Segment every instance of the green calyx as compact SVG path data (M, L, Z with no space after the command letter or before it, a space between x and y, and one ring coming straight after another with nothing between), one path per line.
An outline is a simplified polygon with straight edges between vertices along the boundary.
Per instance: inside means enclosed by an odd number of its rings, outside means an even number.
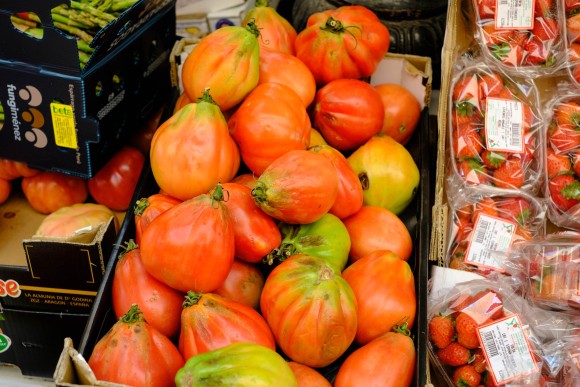
M208 87L206 87L203 92L202 96L196 99L196 103L206 102L214 105L219 106L216 101L212 98L209 92L210 88Z
M251 190L251 194L256 204L259 205L267 201L267 188L265 183L259 180L258 180L255 187Z
M498 60L500 60L508 55L511 51L509 44L504 42L504 43L495 44L490 46L490 50L492 55Z
M269 7L269 1L267 0L256 0L255 5L256 9L258 7Z
M529 208L526 208L519 213L516 220L520 225L524 226L531 217L531 212Z
M574 181L574 182L565 186L561 191L562 195L564 195L565 198L569 199L573 199L580 200L580 182L576 181Z
M490 164L491 165L496 168L500 166L506 159L504 154L492 151L491 151L487 153L486 157Z
M194 291L188 291L185 297L183 304L182 303L183 308L190 307L198 304L202 297L202 293L192 292Z
M470 117L473 115L475 106L470 102L467 100L460 100L455 103L455 105L457 110L457 114L464 116Z
M253 19L253 18L249 20L245 27L245 29L251 33L257 38L261 35L260 30L257 25L255 19Z
M133 304L127 313L120 318L120 321L124 323L131 324L132 324L145 321L145 320L142 315L142 311L139 308L137 304Z
M120 254L119 255L119 259L123 258L126 254L132 250L139 248L139 247L133 239L130 239L130 240L126 242L121 246L120 247L122 250Z
M134 208L134 215L137 216L141 216L149 205L150 204L148 198L141 198L136 201Z
M217 208L217 203L226 200L224 192L228 192L229 191L224 191L222 186L221 183L217 183L217 184L209 193L211 199L212 205L212 207Z

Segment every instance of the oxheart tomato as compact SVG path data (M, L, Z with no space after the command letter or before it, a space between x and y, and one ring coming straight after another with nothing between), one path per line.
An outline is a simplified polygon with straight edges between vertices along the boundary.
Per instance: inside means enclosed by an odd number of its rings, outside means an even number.
M21 182L24 195L33 209L43 214L49 214L63 207L69 206L78 203L82 203L86 201L88 197L87 181L77 177L56 172L43 171L30 177L23 177Z
M267 0L257 0L254 7L247 12L241 24L244 28L251 21L257 24L260 34L258 41L260 46L260 56L266 50L270 50L285 53L289 55L294 55L295 50L294 45L297 33L292 24L278 13L275 8L270 7Z
M165 336L145 321L138 306L134 304L96 344L88 361L89 366L99 380L139 387L164 386L174 386L174 376L184 364L184 360L175 345Z
M235 244L233 227L230 214L223 202L224 198L221 186L219 183L212 192L187 200L167 210L154 219L142 235L141 248L142 261L147 271L154 277L175 289L185 292L192 290L198 292L209 292L218 288L225 280L233 262Z
M295 376L285 360L275 351L254 343L238 342L216 350L197 355L189 359L183 368L178 371L175 377L176 387L187 387L193 384L197 387L236 386L263 386L294 387L298 386Z
M257 178L251 173L245 173L238 175L233 179L230 182L235 183L247 186L248 188L252 189L256 186Z
M306 26L298 35L295 42L296 56L304 62L311 70L318 84L323 85L335 79L348 78L358 79L370 76L375 71L378 64L388 51L390 44L390 34L388 28L382 23L375 13L362 6L343 6L338 8L315 13L308 18Z
M275 351L276 345L271 331L263 317L253 308L213 293L200 293L188 292L184 302L181 317L181 328L179 336L179 349L184 358L188 359L196 355L224 347L235 342L249 342L261 345Z
M138 246L140 244L141 236L144 231L154 219L162 213L176 205L182 201L166 194L158 193L137 200L133 211L135 218L135 239Z
M8 159L0 158L0 178L7 180L13 180L20 177L30 177L37 174L41 171L30 167L26 163Z
M94 232L102 223L108 223L111 219L117 232L119 229L119 222L113 211L107 207L103 205L95 203L77 203L70 206L63 207L51 213L43 219L34 236L49 237L70 237L75 235L90 232Z
M0 205L6 202L10 196L12 189L12 181L1 178L0 179Z
M292 360L311 367L323 367L335 361L348 349L355 337L357 324L357 306L354 294L346 281L324 259L304 254L297 254L279 264L268 276L262 293L260 305L262 314L268 323L280 348Z
M390 136L398 142L404 145L408 143L416 129L420 119L421 113L421 107L418 100L408 89L401 85L389 83L384 83L373 86L377 90L382 99L385 113L381 133L385 134Z
M343 278L350 286L357 301L357 324L356 343L363 345L375 338L391 330L396 324L406 322L409 328L413 326L416 310L416 299L413 273L407 262L402 260L395 254L389 251L376 251L351 264L342 273Z
M381 97L377 90L368 83L355 79L338 79L328 83L317 91L314 102L313 113L313 126L318 129L328 144L341 151L352 151L380 132L383 126L385 111Z
M226 280L213 292L229 299L249 306L257 310L259 309L260 297L265 281L264 275L258 266L255 264L243 261L235 258Z
M104 205L115 211L125 211L128 209L145 161L145 156L138 148L131 146L125 146L113 155L113 156L88 182L89 193L96 202Z
M265 256L280 245L281 239L280 232L274 220L260 209L255 203L251 194L251 189L246 186L236 183L224 183L222 186L228 199L223 202L229 210L233 225L235 240L235 257L248 262L261 262Z
M415 367L416 353L414 344L409 332L404 325L396 328L394 331L383 334L367 344L359 348L349 355L342 364L339 369L334 382L335 387L351 387L379 385L383 387L405 387L412 384Z
M134 304L139 305L145 320L164 335L170 338L176 337L179 332L183 298L184 294L172 288L150 275L143 266L140 249L133 240L129 240L120 254L115 269L112 286L112 303L115 314L118 319Z
M305 150L294 150L286 153L273 161L259 178L254 189L252 189L252 196L259 207L267 214L279 220L289 223L309 224L319 219L330 210L336 199L338 192L338 178L336 170L330 161L325 157L319 154Z
M298 382L299 387L330 387L332 386L328 380L324 376L314 369L305 365L293 361L289 361L288 364L292 370Z

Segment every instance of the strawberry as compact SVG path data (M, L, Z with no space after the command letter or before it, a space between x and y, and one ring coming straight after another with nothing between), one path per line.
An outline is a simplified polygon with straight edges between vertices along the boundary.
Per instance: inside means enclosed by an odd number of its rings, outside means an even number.
M572 16L567 18L566 21L566 25L567 35L569 42L573 42L577 40L580 36L580 13L577 13Z
M472 222L475 223L477 219L477 216L481 213L492 216L498 216L498 210L496 202L493 198L489 197L485 197L478 201L475 205L472 215Z
M489 182L489 173L485 167L478 161L474 159L467 159L463 160L457 164L457 169L460 176L469 184L477 185L480 184L484 184Z
M525 58L526 64L534 66L543 65L548 66L552 65L555 58L552 52L550 44L541 40L536 36L534 36L530 39L524 43L524 49L526 52L526 56Z
M530 201L525 198L521 197L507 197L498 204L498 211L503 218L509 220L513 220L522 226L525 226L528 220L531 218L532 214L531 204Z
M453 342L444 348L437 351L437 356L441 362L446 365L457 367L462 365L467 364L471 356L470 351L466 348L456 342Z
M479 340L477 334L477 330L478 324L468 314L461 312L456 318L455 323L456 321L457 341L458 343L469 349L474 349L480 347Z
M496 8L496 0L477 0L477 6L479 14L480 19L492 18L493 19L495 14Z
M578 176L580 176L580 150L577 150L572 156L573 163L573 167L574 173Z
M467 242L462 242L464 243L460 243L453 249L448 266L449 268L458 270L469 271L473 271L474 268L466 263L465 262L465 257L467 246Z
M482 98L493 97L499 94L504 84L503 80L500 75L495 73L491 73L480 76L478 84L480 96Z
M493 174L493 182L495 186L502 188L521 188L524 183L524 173L523 164L521 159L515 158L508 158L504 165L495 170Z
M452 99L454 104L459 101L476 101L479 99L478 90L478 84L477 77L474 73L470 75L467 75L458 81L454 86L453 90Z
M505 43L494 44L488 47L493 57L506 65L513 66L519 66L522 62L523 54L523 50L522 46L517 44L518 43L511 42Z
M478 373L472 365L463 365L455 370L453 376L454 385L458 387L477 387L481 381L482 378L480 373Z
M579 147L580 147L580 131L575 130L573 126L569 125L559 125L555 123L551 123L548 129L548 136L549 142L554 150L560 153L564 153L572 151Z
M460 126L454 131L453 136L454 140L453 142L455 157L459 160L478 158L480 153L483 149L483 145L481 137L478 131L469 126Z
M505 152L486 149L482 152L481 157L483 161L483 165L487 168L492 170L498 168L504 164L507 158L507 156Z
M487 362L485 357L481 348L477 348L472 351L472 358L469 363L473 366L476 372L481 373L485 372L487 368Z
M556 153L553 148L549 147L546 150L547 169L548 179L562 174L571 174L572 165L569 156L566 154L560 153Z
M535 15L541 17L554 17L555 15L556 10L555 9L553 0L536 0L535 9Z
M490 22L485 24L482 27L483 31L483 39L487 46L499 44L506 43L511 40L512 32L511 30L499 30L495 28L495 23L492 19Z
M469 218L459 218L455 223L457 227L457 235L456 233L455 239L459 242L465 241L469 235L473 230L473 224Z
M484 386L487 387L496 387L497 385L494 381L494 380L491 374L491 371L487 371L483 376L484 382L485 382Z
M573 101L569 101L558 105L554 111L554 116L557 124L562 125L566 125L572 127L576 130L580 129L580 105Z
M467 219L471 218L472 210L472 205L468 204L460 208L455 211L456 216L460 219Z
M580 203L580 182L570 175L559 175L549 180L548 187L551 200L555 205L563 211L566 211L579 203Z
M558 36L558 26L556 20L553 18L539 17L535 18L534 26L531 32L533 37L537 38L540 44L550 46L549 42L555 40Z
M429 322L428 328L429 330L429 337L433 344L440 349L444 348L451 344L455 337L455 331L454 324L453 320L449 317L438 315L432 318Z
M465 311L480 325L485 322L499 318L503 315L503 304L501 295L491 290L483 290L473 296L467 295L460 295L454 300L450 302L449 307L450 309L458 312Z

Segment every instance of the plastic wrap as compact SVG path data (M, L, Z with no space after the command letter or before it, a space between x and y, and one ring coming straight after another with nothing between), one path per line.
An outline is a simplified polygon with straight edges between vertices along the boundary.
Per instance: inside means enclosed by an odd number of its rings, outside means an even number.
M568 71L573 83L576 87L580 87L580 5L580 1L576 0L565 0L564 3L565 31L565 40L566 46Z

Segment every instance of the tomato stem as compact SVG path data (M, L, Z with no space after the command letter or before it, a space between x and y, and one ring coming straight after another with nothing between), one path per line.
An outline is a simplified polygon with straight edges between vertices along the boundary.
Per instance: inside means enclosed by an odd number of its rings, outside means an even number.
M249 20L245 27L247 31L248 31L253 34L257 38L261 35L260 30L254 19L253 18Z
M122 250L120 254L119 255L119 259L120 259L126 255L126 254L132 250L139 248L139 247L133 239L129 239L131 240L127 241L122 245L120 247Z
M256 0L255 5L255 7L268 7L269 5L269 1L267 0Z
M263 262L269 265L273 265L276 262L280 263L284 261L292 256L296 254L296 247L291 243L282 243L280 247L274 249L264 257Z
M208 87L206 87L203 92L202 96L196 99L196 103L205 102L213 104L217 106L219 106L217 102L212 98L209 92L210 88Z
M217 208L215 203L218 202L223 201L225 200L224 191L222 186L221 183L217 183L216 187L211 191L210 190L210 194L212 205L212 207Z
M355 28L361 31L360 27L356 26L343 26L342 22L330 16L327 20L324 26L320 27L321 30L337 34L348 33L352 36L355 41L355 46L354 48L355 50L358 44L358 41L356 37L348 28Z
M266 194L267 188L265 183L259 180L256 182L256 186L252 189L251 194L256 204L259 205L267 201L267 196Z
M182 305L184 308L192 306L198 304L203 295L202 293L197 293L192 291L188 291L184 301Z
M150 204L148 198L141 198L136 201L136 203L134 207L134 215L139 216L141 216L149 205Z
M124 323L131 324L133 324L139 322L145 321L145 320L142 315L142 311L139 308L137 304L132 304L132 305L128 312L119 319Z
M402 334L406 336L410 336L411 334L410 330L408 328L408 324L405 320L405 322L401 324L396 323L391 329L391 332Z

